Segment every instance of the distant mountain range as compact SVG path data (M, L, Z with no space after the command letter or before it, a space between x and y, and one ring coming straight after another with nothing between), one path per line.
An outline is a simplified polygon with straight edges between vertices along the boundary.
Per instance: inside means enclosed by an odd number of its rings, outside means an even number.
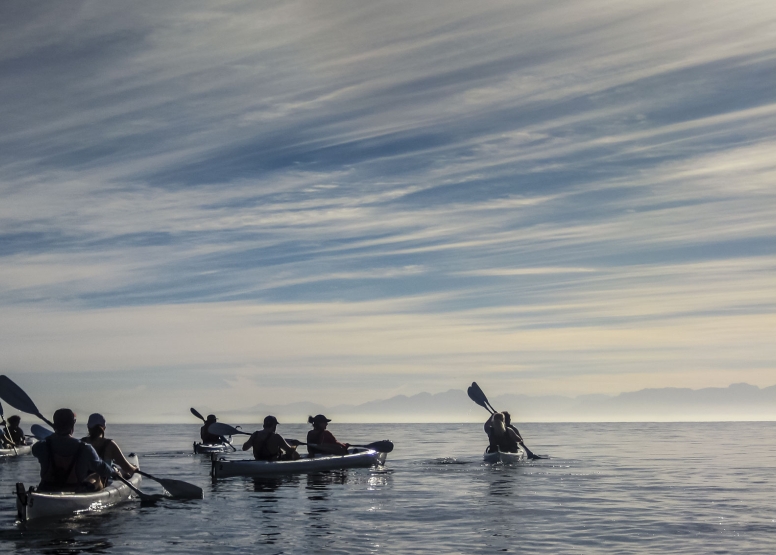
M695 390L687 388L646 389L615 395L584 395L572 398L563 396L493 395L489 399L497 410L509 410L518 422L607 421L716 421L739 420L776 420L776 385L766 388L740 383L724 388L707 388ZM438 394L422 393L411 396L400 395L357 405L341 405L329 407L305 402L281 405L263 404L240 410L218 411L220 419L235 422L257 422L270 413L288 423L305 422L307 415L323 413L339 422L367 423L378 422L476 422L485 420L487 412L469 399L465 391L453 389Z

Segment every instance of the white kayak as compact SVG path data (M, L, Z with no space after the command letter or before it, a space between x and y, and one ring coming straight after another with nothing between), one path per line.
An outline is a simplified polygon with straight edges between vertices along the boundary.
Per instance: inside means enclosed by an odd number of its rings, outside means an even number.
M26 491L21 483L17 483L17 508L19 520L23 522L44 517L66 516L98 511L127 500L136 495L127 485L120 481L115 480L101 491L84 493L66 492L38 492L33 486ZM137 473L127 480L137 488L143 478ZM139 466L137 456L131 453L126 459L133 465Z
M522 462L525 460L525 454L521 448L515 453L504 452L498 451L494 452L490 452L486 449L486 450L483 456L484 463L495 464L499 463L504 464L512 464Z
M0 459L23 455L31 453L31 445L23 445L10 448L0 448Z
M236 476L259 476L277 474L303 473L360 467L367 467L383 465L387 457L387 453L378 452L371 449L351 448L347 455L317 455L313 457L305 457L291 461L259 461L251 459L233 460L222 459L213 461L211 476L217 478Z
M201 454L224 453L232 450L231 446L227 443L219 443L215 444L199 443L195 442L193 445L193 449L195 454Z

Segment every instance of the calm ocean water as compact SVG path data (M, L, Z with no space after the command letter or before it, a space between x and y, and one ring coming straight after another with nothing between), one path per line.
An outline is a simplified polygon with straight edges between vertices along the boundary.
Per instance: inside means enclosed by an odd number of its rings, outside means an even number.
M178 477L204 487L204 501L164 501L153 507L130 502L102 513L24 526L15 523L14 483L37 483L37 462L30 456L0 462L0 553L362 553L617 553L776 554L776 423L525 424L519 427L533 452L551 455L550 459L508 467L491 467L480 463L485 444L480 425L338 425L335 421L330 428L340 440L356 443L389 438L397 444L384 469L363 469L271 479L230 478L211 484L208 457L190 453L199 426L109 425L108 435L118 440L126 452L137 451L144 469L159 476ZM283 424L278 430L287 437L303 438L308 426ZM147 479L141 488L150 491L161 491Z

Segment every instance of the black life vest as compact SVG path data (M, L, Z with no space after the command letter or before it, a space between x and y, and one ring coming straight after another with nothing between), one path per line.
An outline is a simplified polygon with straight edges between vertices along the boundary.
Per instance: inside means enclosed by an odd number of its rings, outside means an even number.
M270 432L261 442L259 446L255 445L253 449L254 455L255 460L274 461L279 460L280 453L271 453L267 446L267 441L275 435L274 432Z
M493 452L497 451L515 453L518 451L518 443L509 435L508 431L500 437L497 437L495 433L492 431L489 438L490 442L489 451Z
M78 478L76 472L76 466L84 447L84 443L80 441L75 453L71 456L63 456L55 453L51 440L46 439L45 442L48 450L49 460L48 468L43 477L41 483L41 489L73 489L79 485Z

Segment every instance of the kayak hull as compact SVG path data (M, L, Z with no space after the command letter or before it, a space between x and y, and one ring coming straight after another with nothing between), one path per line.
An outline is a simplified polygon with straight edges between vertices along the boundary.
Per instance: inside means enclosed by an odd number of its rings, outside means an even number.
M132 498L135 494L127 485L119 481L115 481L99 492L78 493L68 492L37 492L33 486L26 492L22 483L17 484L17 510L19 520L23 522L48 517L59 517L99 511ZM137 473L127 480L137 488L143 478ZM126 459L132 464L138 466L137 455L131 454Z
M513 464L525 461L525 453L521 450L515 453L511 453L498 451L494 452L489 452L486 450L483 456L483 462L490 464Z
M231 450L231 447L227 444L213 444L193 443L193 449L195 454L205 454L220 453L224 453Z
M0 448L0 459L8 458L27 454L31 453L31 446L27 445L24 445L13 448Z
M281 474L304 473L351 468L379 466L384 464L387 454L368 449L363 449L342 456L326 455L318 455L314 457L307 457L292 461L222 460L213 461L211 475L215 478L238 476L261 476Z

